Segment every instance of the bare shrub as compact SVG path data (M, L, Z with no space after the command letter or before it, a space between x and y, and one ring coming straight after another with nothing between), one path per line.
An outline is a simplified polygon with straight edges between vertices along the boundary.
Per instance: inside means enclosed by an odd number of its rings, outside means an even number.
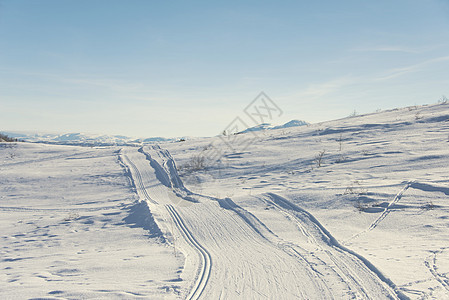
M15 138L12 138L4 134L0 133L0 142L16 142L19 141Z
M367 156L368 156L372 154L367 150L362 150L362 155Z
M434 205L432 201L430 201L428 202L421 207L422 209L427 210L431 210L435 209L436 206Z
M362 202L363 201L358 200L355 205L355 207L358 211L363 212L367 210L367 209L371 207L367 204Z
M447 104L448 100L448 98L444 95L442 95L438 101L438 103L443 104Z
M203 155L199 154L201 155L196 155L192 156L188 162L178 168L178 171L190 172L195 171L204 170L206 167L206 159Z
M340 163L344 162L347 158L345 156L341 155L336 159L336 163Z
M201 155L196 155L192 157L190 161L190 166L192 170L201 170L205 168L206 166L205 161L205 157Z
M370 209L374 208L378 208L380 207L379 203L365 203L359 199L358 199L354 206L359 212L365 212L369 210Z
M68 222L76 220L80 218L80 215L77 213L71 212L73 213L71 213L63 219L64 222Z
M317 167L321 167L323 162L323 159L324 155L326 152L327 151L323 150L321 151L315 156L314 161Z
M349 117L354 117L358 115L357 111L354 109L355 110L351 113L350 113Z
M339 149L340 153L342 151L342 147L343 141L342 135L341 133L339 137L336 141L337 141L339 145Z
M346 188L344 194L363 195L368 193L368 191L360 185L359 181L356 180L356 181Z

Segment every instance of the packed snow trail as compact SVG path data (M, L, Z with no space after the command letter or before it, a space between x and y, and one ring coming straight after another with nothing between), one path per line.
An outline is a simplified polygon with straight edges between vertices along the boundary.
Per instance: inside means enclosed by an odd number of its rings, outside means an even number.
M272 205L285 214L289 216L289 220L294 221L302 234L307 237L307 243L320 249L313 256L324 264L328 260L327 266L334 264L331 270L341 278L345 278L345 282L350 286L351 290L356 291L369 297L371 287L372 290L385 288L387 289L392 288L391 293L397 293L400 298L407 298L396 287L393 282L387 278L365 258L343 246L329 233L319 221L308 212L302 209L280 196L269 192L264 200L268 204ZM292 243L301 249L308 246L300 243ZM374 285L370 287L367 285Z
M144 195L145 200L146 200L152 203L157 204L157 202L152 199L151 198L148 194L148 193L144 185L142 175L139 170L129 158L125 155L124 155L122 159L120 156L120 161L127 166L131 167L128 172L132 172L133 176L136 179L133 181L135 186L138 191Z
M185 266L181 278L184 284L184 289L181 296L188 299L272 299L337 299L346 298L369 299L401 299L390 286L384 282L355 255L351 255L332 245L323 246L323 226L318 233L305 219L297 217L295 221L304 227L304 231L320 250L316 253L304 249L292 242L282 240L255 215L239 206L230 199L217 199L194 194L185 188L177 173L175 164L168 152L157 147L134 149L126 149L121 155L124 163L128 165L135 185L142 200L147 202L152 214L165 236L185 255ZM281 207L280 200L273 197L271 201ZM327 254L323 258L319 251Z
M209 279L210 275L212 262L211 257L207 250L201 246L191 234L189 230L186 227L179 215L176 211L172 205L166 205L166 207L172 217L178 228L182 231L185 238L193 247L197 249L201 257L202 262L201 263L200 274L194 288L186 299L198 299L201 295Z

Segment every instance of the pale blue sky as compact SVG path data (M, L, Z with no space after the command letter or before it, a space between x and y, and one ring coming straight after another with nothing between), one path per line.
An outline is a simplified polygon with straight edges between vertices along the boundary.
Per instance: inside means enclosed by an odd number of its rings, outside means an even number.
M0 0L0 130L52 132L78 132L120 134L142 137L157 136L203 136L219 134L263 90L285 111L276 123L297 119L315 122L348 116L354 110L361 113L395 107L436 102L443 94L449 96L449 0L327 1L197 1L27 0Z

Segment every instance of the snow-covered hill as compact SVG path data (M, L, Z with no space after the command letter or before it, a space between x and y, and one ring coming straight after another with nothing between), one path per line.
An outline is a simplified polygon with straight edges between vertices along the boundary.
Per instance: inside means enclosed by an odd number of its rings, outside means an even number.
M309 231L304 210L313 215L338 243L362 257L372 265L381 278L393 283L399 297L417 299L449 299L449 259L449 104L437 104L425 106L413 106L277 131L268 131L255 137L250 131L239 136L240 140L230 140L226 143L217 138L200 141L161 145L168 149L176 160L186 186L197 193L219 199L230 198L238 208L248 212L269 229L283 242L304 249L325 260L319 253L326 252L315 240L322 240ZM206 158L202 170L192 172L191 164L198 156ZM346 278L359 275L348 273L338 268L339 262L334 262L338 267L332 271ZM301 257L315 266L320 266L301 252ZM210 149L218 149L219 155L211 155ZM383 297L370 295L369 299L379 299ZM335 282L330 276L324 281ZM356 298L366 298L356 293ZM328 298L323 294L316 298ZM340 295L336 298L352 298Z
M310 124L306 122L301 120L292 120L282 125L280 125L274 126L269 123L264 123L248 128L241 132L240 133L254 132L266 130L286 129L287 128L302 126L304 126Z
M176 141L182 139L180 138L150 137L151 138L136 138L120 135L100 135L80 133L45 134L37 133L13 132L14 131L1 132L9 136L23 141L30 142L65 145L97 146L114 146L119 145L123 146L130 145L155 144L155 143ZM265 130L282 129L298 126L308 125L308 122L297 120L292 120L282 125L263 124L246 129L244 132ZM182 137L183 140L192 139L188 137Z
M27 143L0 143L0 260L0 299L31 298L265 299L449 299L449 104L397 109L304 126L242 133L234 136L191 139L181 143L166 142L140 147L115 146L95 148Z

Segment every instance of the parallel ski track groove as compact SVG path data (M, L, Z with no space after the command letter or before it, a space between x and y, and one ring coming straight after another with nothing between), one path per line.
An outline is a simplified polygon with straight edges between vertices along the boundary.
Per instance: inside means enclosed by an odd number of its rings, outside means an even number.
M327 244L336 251L346 255L352 256L358 259L362 265L366 266L375 276L390 287L393 294L400 299L409 299L399 291L398 291L396 286L373 266L366 259L361 256L338 243L338 241L309 213L301 208L298 208L301 213L312 222L321 233L328 239ZM360 281L355 274L351 274L348 270L352 270L340 259L337 260L328 250L322 249L335 264L344 274L345 276L349 276L358 286L360 292L370 299L370 297L364 287L359 284ZM289 214L299 222L302 223L297 216L288 209L285 209L276 202L279 201L294 211L296 206L285 199L279 197L278 199L273 198L274 194L268 193L269 198L268 202L275 206L279 209ZM309 235L315 242L320 247L313 236L309 234ZM410 182L402 191L403 193L409 186ZM342 266L347 269L347 271L343 270ZM339 265L340 262L342 265Z
M142 176L140 172L133 162L125 155L123 156L126 160L126 161L128 164L134 171L137 180L134 180L135 185L141 190L146 199L147 200L154 204L158 204L157 202L150 197L147 191L143 182Z
M370 231L377 227L380 222L386 218L391 211L390 208L394 205L401 199L404 192L412 185L412 181L409 181L401 190L395 197L388 205L384 210L382 214L373 222L372 223L368 229L368 231Z
M396 195L394 198L383 211L382 214L373 221L368 228L354 235L344 242L345 246L351 244L351 241L370 231L371 231L377 227L381 221L382 221L391 213L391 209L390 208L398 202L402 197L405 191L406 191L410 188L413 183L413 181L409 181Z
M292 217L300 228L303 234L307 236L312 243L314 244L330 258L334 263L336 268L340 269L340 272L333 270L347 285L350 291L351 289L347 282L349 280L355 283L359 290L358 292L363 295L366 299L370 299L370 296L360 283L360 279L355 277L349 270L348 266L342 261L336 259L332 253L328 250L322 248L316 240L314 236L309 233L302 225L301 222L296 215L290 212L279 205L274 201L269 200L265 199L266 202L274 206L282 212ZM335 250L339 252L340 249L331 246ZM341 277L344 276L345 278Z
M202 261L202 266L200 269L199 275L194 287L191 291L189 295L186 299L190 300L199 299L203 292L205 288L210 277L211 269L212 265L212 261L211 257L209 253L202 245L198 243L184 223L182 219L172 205L168 204L169 205L165 205L173 220L177 226L182 232L186 239L193 247L197 249Z
M187 242L191 244L198 252L200 256L202 261L202 265L199 271L199 275L194 287L191 291L186 299L190 300L194 300L199 299L203 292L205 288L210 277L211 269L212 265L212 261L210 253L199 243L198 243L184 223L182 219L172 205L169 204L165 206L176 225L186 238ZM140 189L147 200L154 204L159 204L150 197L143 183L142 175L135 164L125 155L123 155L124 163L130 166L133 170L134 175L136 176L136 180L133 180L136 186Z

